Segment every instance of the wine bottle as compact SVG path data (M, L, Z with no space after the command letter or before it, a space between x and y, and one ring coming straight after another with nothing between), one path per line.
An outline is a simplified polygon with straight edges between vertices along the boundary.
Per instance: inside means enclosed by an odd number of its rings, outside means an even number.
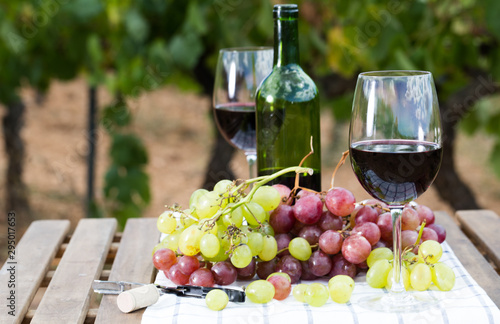
M306 159L302 166L312 168L314 172L313 176L308 175L300 177L300 186L321 192L321 172L320 124L319 95L316 85L300 66L299 57L298 32L298 5L274 5L273 15L274 19L274 53L273 70L261 84L256 96L257 163L259 176L268 175L288 167L299 165L301 161L311 150L311 136L314 153ZM293 187L296 174L287 174L274 182Z

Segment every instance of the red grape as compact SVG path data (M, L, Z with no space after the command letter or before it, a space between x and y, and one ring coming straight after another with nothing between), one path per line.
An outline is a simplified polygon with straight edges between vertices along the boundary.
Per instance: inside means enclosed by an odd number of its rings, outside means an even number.
M174 251L171 250L167 248L161 248L156 251L153 256L153 263L156 268L156 269L165 271L166 270L170 269L171 266L177 263L177 259Z
M185 285L189 283L189 275L184 274L180 269L179 264L180 263L177 263L170 267L168 271L168 277L174 284L179 285Z
M221 261L223 262L218 262L213 265L211 269L214 279L214 283L220 285L229 285L236 281L237 275L237 271L235 267L231 263L226 261Z
M262 261L257 263L256 268L257 268L256 272L259 278L264 280L272 273L276 271L276 267L278 262L278 258L275 258L269 261Z
M273 228L276 234L283 233L287 233L291 231L296 221L296 219L294 215L292 206L284 204L280 204L276 209L274 209L270 216L269 223Z
M189 280L189 285L208 287L212 287L214 284L214 277L212 273L209 269L205 268L199 268L190 275Z
M333 230L342 230L343 226L343 221L342 217L334 215L329 211L327 210L322 212L322 215L319 220L317 224L320 228L322 231Z
M435 216L433 212L429 207L422 205L417 205L415 208L418 213L419 218L421 224L425 219L426 223L426 226L434 223L435 221Z
M328 254L335 254L339 253L342 247L343 239L341 234L340 233L333 230L328 230L326 231L320 235L319 240L319 246L322 251Z
M436 232L433 229L429 228L426 226L423 230L422 232L421 241L422 242L429 240L439 241L438 240L438 236Z
M300 279L303 280L313 280L317 278L317 276L313 274L309 265L309 260L305 261L300 261L301 266L302 270L301 271L301 275Z
M289 275L291 279L291 283L293 284L298 282L301 276L302 268L299 260L290 255L287 255L280 259L276 267L276 271L280 272L284 272L288 274Z
M380 215L379 216L379 220L378 218L377 224L380 230L381 234L381 239L386 241L388 242L392 241L392 217L390 212L387 212Z
M299 198L293 207L293 212L296 219L305 224L313 224L317 222L320 218L322 213L323 208L323 204L320 198L316 195L308 195L300 199Z
M332 266L332 262L330 258L327 254L320 250L315 250L312 254L308 261L311 272L318 277L326 275L331 271Z
M329 274L328 273L328 277L333 277L337 275L345 275L349 276L354 279L356 275L357 271L356 266L345 259L342 255L343 254L337 254L332 257L332 268Z
M417 232L414 230L406 230L401 232L401 242L402 248L405 248L411 245L415 244L418 237L418 232Z
M319 237L322 233L321 229L318 226L315 225L311 226L306 226L300 230L299 234L298 232L298 237L302 237L308 241L310 245L314 245L318 243L319 239Z
M357 212L355 218L355 224L358 225L368 222L376 223L378 219L378 212L375 208L371 206L365 205L360 208Z
M249 265L243 268L236 268L237 274L237 278L241 280L252 280L256 273L256 262L255 258L252 258L252 260Z
M371 198L373 199L367 199L363 201L362 200L363 205L368 205L374 207L377 211L379 215L387 211L383 210L388 208L387 204L381 201Z
M445 228L441 225L437 224L433 223L435 224L426 225L426 227L431 229L435 231L438 237L437 241L440 243L444 242L446 238L446 232Z
M358 234L364 236L369 242L372 246L379 242L381 237L381 233L379 227L374 223L370 222L367 222L360 225L356 225L352 230L353 235L354 234Z
M284 249L287 248L292 238L293 237L289 234L282 233L284 234L277 234L275 237L275 239L277 243L277 250L279 251ZM278 257L283 257L281 256L289 255L290 253L288 249L286 249L278 254Z
M337 187L329 190L324 198L327 209L335 215L343 217L351 214L355 207L355 197L351 192L343 188Z
M285 203L286 203L290 195L291 191L292 190L285 185L281 184L276 184L271 187L273 187L278 190L279 193L281 197L281 201Z
M401 226L402 230L414 230L419 226L421 222L417 211L411 207L408 206L404 208L403 209L401 217Z
M354 264L360 263L366 260L371 252L371 245L367 239L360 235L356 234L348 237L344 240L342 248L342 254L346 260Z
M273 275L266 279L275 287L275 292L274 299L279 300L283 300L287 298L290 294L291 290L291 282L285 276L281 275Z
M200 267L199 261L196 257L183 255L178 260L179 269L188 276L195 271Z

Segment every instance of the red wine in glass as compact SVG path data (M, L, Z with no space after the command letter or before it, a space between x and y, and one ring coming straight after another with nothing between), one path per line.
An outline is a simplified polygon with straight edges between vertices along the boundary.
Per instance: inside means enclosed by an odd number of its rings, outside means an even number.
M442 149L439 144L430 142L411 140L392 139L388 140L370 140L351 143L350 151L353 169L364 189L370 194L380 200L393 205L402 205L414 200L427 190L434 180L439 170L442 156Z
M247 152L251 151L255 152L256 148L256 135L255 112L255 103L249 102L247 103L235 102L217 105L214 110L215 118L219 129L227 141L237 148Z

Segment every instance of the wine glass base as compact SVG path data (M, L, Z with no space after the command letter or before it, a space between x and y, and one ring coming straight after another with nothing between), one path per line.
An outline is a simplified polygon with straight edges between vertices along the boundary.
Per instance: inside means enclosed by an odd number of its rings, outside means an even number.
M438 303L438 299L428 296L405 293L400 294L385 294L381 295L364 297L359 300L359 305L364 308L374 311L384 312L399 313L418 312L427 310L432 307L437 307Z

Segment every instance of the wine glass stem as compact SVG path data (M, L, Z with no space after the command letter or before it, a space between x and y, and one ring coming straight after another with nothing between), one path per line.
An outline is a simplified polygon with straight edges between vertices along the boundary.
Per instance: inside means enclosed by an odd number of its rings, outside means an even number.
M245 153L249 168L249 179L255 178L256 174L255 169L255 165L257 157L255 152L245 152Z
M392 296L400 295L405 292L402 274L402 257L401 224L401 218L403 207L391 207L392 224L393 238L393 250L394 254L393 265L393 280L390 292Z

